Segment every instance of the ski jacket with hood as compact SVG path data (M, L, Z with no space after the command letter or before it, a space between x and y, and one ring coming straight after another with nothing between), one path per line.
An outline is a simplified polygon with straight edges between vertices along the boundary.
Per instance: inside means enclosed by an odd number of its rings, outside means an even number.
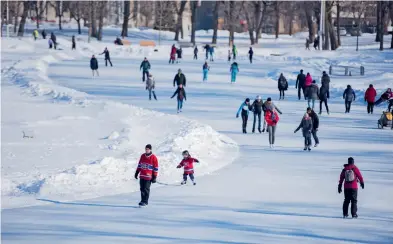
M309 86L312 84L312 79L311 75L307 75L305 79L305 82L304 86L308 87Z
M276 111L274 109L273 111L269 109L269 110L266 111L265 118L266 122L268 126L276 126L280 118L279 117Z
M364 99L368 102L372 103L375 102L375 97L377 96L377 92L376 91L373 87L370 87L366 90Z
M343 94L343 99L344 97L345 101L349 101L351 102L355 100L356 98L356 96L354 91L350 86L348 89L347 87Z
M177 94L177 98L178 100L182 100L185 99L186 101L186 93L184 87L180 88L181 87L178 87L174 94L173 94L171 98L175 97L176 93Z
M302 129L303 138L309 136L313 128L313 126L312 119L309 117L303 117L303 118L299 125L295 131L296 132L301 129Z

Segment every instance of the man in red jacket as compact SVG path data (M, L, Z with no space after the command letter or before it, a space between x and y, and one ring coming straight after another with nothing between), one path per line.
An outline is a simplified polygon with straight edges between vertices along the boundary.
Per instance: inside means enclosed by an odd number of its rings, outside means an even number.
M343 205L343 217L346 218L348 217L348 209L350 201L351 203L351 214L353 218L358 218L357 211L357 206L358 180L363 190L364 188L364 181L360 171L354 164L354 160L351 156L348 159L348 164L345 164L343 169L341 173L338 188L339 195L342 191L342 184L345 179L344 188L344 193L345 199Z
M145 148L145 153L141 155L136 172L135 173L135 179L138 179L138 175L139 173L140 181L141 201L138 206L144 206L148 205L150 190L151 183L156 183L156 180L158 172L158 162L157 157L153 154L152 153L152 147L149 143Z
M376 90L374 89L372 84L370 84L368 89L366 90L364 100L365 98L365 102L366 100L368 104L367 106L367 110L368 114L373 114L373 110L375 101L375 97L377 96Z

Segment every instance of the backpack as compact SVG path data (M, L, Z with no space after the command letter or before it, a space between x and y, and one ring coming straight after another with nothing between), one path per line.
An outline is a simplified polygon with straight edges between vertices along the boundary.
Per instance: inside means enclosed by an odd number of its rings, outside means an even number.
M353 170L354 169L348 169L346 170L345 171L345 181L348 182L353 182L355 179L355 174Z

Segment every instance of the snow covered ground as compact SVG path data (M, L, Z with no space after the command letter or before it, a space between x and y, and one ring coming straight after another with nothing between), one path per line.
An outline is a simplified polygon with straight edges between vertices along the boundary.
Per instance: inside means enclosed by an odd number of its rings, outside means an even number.
M377 108L374 115L367 115L362 96L369 83L373 83L379 94L388 87L393 87L393 54L391 50L378 52L372 36L362 36L360 52L355 53L353 45L355 37L343 37L343 47L337 52L304 51L303 36L274 38L265 35L255 52L255 61L251 66L247 59L247 36L238 35L240 72L236 84L230 85L225 33L221 33L214 63L210 63L209 82L202 83L202 60L192 61L192 49L185 49L182 64L168 65L171 33L167 33L158 51L140 49L137 45L117 47L110 43L114 38L114 29L108 27L103 43L86 43L86 36L78 36L77 51L69 51L71 30L58 35L61 50L47 50L45 40L34 41L29 38L2 40L2 242L8 243L196 243L393 243L393 206L393 167L391 163L393 143L393 131L376 129L377 121L385 105ZM303 139L300 134L293 134L307 106L306 101L297 101L297 92L294 88L297 73L302 68L318 80L323 70L328 70L330 64L365 65L366 76L333 76L329 115L320 116L320 147L303 153ZM239 105L247 97L253 98L257 95L271 97L283 112L277 131L276 149L269 149L267 134L241 134L241 120L234 118ZM365 190L359 190L359 220L341 220L342 195L337 194L338 176L349 155L354 158L365 179ZM139 201L138 182L132 178L138 158L146 143L151 143L160 163L159 181L164 184L153 186L149 208L135 209ZM178 186L183 172L175 168L185 148L202 161L196 168L197 185ZM182 114L176 115L176 100L169 97L174 93L173 77L180 67L187 77L187 97ZM149 101L139 70L140 63L145 55L149 58L156 81L157 101ZM350 114L345 114L342 93L347 84L351 84L358 96ZM283 72L290 84L285 101L278 101L277 78ZM147 38L156 39L157 32L132 30L129 35L132 43ZM88 62L93 53L99 57L100 77L92 78ZM103 57L98 55L106 45L110 50L114 67L105 67ZM198 43L208 42L209 35L199 32ZM252 114L249 119L248 131L251 132ZM200 46L200 57L205 56Z

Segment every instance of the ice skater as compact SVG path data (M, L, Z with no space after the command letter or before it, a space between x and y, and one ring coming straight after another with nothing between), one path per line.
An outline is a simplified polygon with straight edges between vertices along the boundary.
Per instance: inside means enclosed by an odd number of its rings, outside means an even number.
M252 110L250 103L250 99L248 98L245 99L245 100L240 106L237 112L236 117L237 118L238 118L240 113L241 113L242 121L242 130L245 135L247 132L247 124L249 112L250 111Z
M287 80L283 74L284 73L281 73L279 78L278 81L278 87L280 94L280 100L283 99L284 101L285 95L285 90L289 89L288 88L288 84Z
M195 46L194 51L194 58L192 59L197 60L198 58L198 50L197 46Z
M95 71L98 77L99 76L98 69L98 61L95 56L96 55L92 55L92 57L90 61L90 69L91 67L93 78L94 76Z
M239 72L239 68L237 62L233 62L235 63L232 63L230 70L231 74L231 82L234 83L236 82L237 73Z
M153 94L154 99L157 100L157 98L154 90L155 88L155 80L152 74L150 73L149 73L146 83L146 90L150 91L149 92L149 100L151 100L151 95Z
M252 47L251 46L248 53L249 55L249 60L252 65L253 58L253 54L254 54Z
M193 183L193 185L197 185L196 184L194 176L194 169L193 164L195 163L199 163L199 160L195 158L192 158L188 151L186 150L182 152L183 159L177 167L178 168L184 167L183 180L181 183L181 185L183 185L187 183L187 178L189 175L189 177Z
M178 88L176 90L172 96L171 98L175 97L176 94L177 96L177 113L182 112L183 102L184 99L186 102L186 93L184 88L182 84L179 84Z
M203 66L203 81L207 81L208 75L208 73L210 69L210 67L209 67L207 62L205 62Z
M109 62L112 68L112 66L113 66L110 58L110 54L108 48L107 50L107 46L102 53L99 55L105 54L105 66L107 66L108 60Z
M343 94L343 98L345 101L345 109L346 107L345 113L350 113L351 105L352 102L355 101L356 97L355 93L351 86L349 85L347 85L347 87L344 92Z
M295 134L298 130L302 129L302 131L304 139L304 151L309 150L307 151L311 151L311 132L313 127L311 118L310 117L308 113L305 113L298 127L297 128L294 132Z
M149 77L149 71L151 68L151 66L149 62L146 57L145 57L140 66L140 71L141 69L143 73L142 78L143 83L145 80L145 76L148 77Z

